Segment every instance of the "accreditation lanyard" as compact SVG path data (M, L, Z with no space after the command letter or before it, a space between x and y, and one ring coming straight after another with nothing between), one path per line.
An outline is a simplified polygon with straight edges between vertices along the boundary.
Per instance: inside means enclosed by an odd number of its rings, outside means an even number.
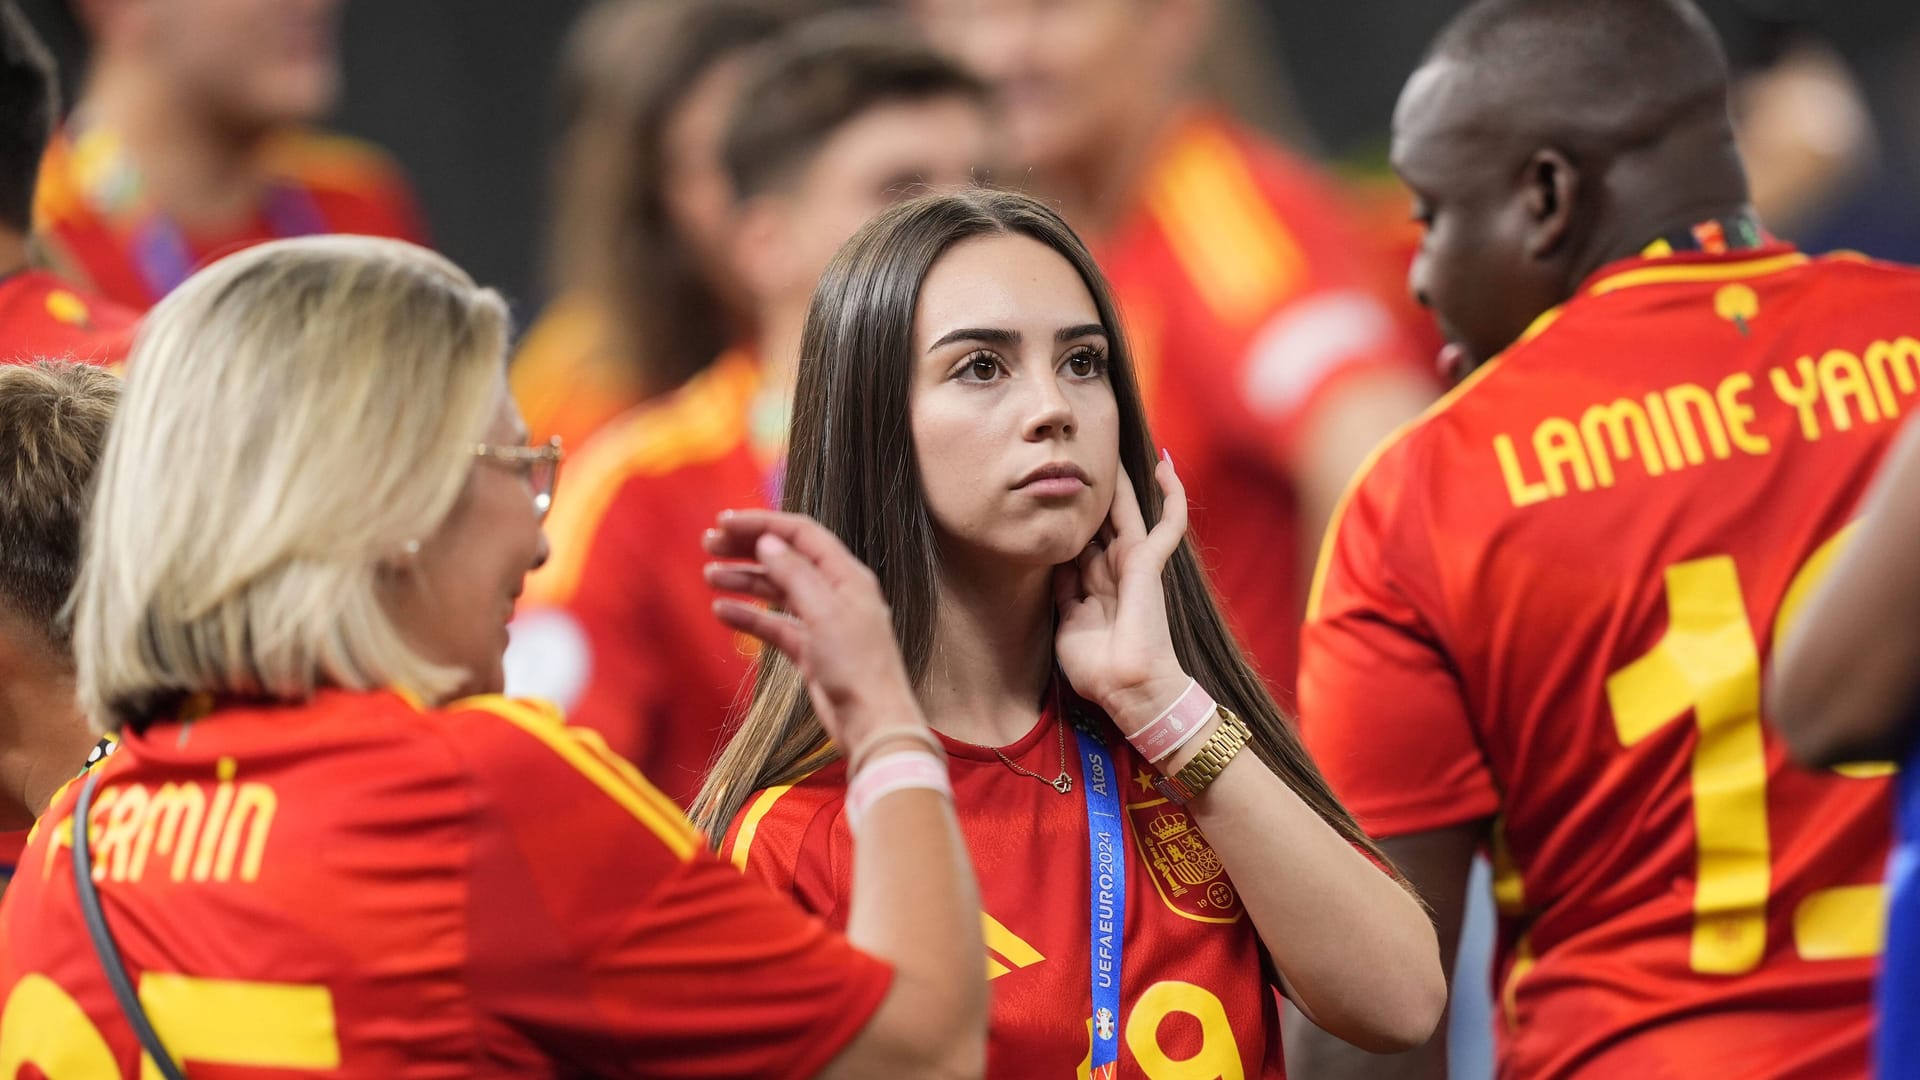
M1126 888L1122 817L1117 774L1112 756L1100 735L1076 725L1075 730L1083 766L1083 787L1089 828L1090 888L1090 979L1093 1014L1089 1080L1112 1080L1117 1071L1118 1028Z
M191 275L197 263L183 229L168 216L154 207L132 227L131 236L133 258L150 295L158 300ZM277 181L265 191L260 211L273 238L287 238L328 232L328 224L310 193L296 184Z

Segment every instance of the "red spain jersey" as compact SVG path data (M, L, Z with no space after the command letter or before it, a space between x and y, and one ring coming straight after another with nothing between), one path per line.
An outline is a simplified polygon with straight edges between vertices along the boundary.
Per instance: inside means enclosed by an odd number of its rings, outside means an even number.
M1091 1046L1090 867L1084 773L1074 736L1049 708L1032 731L1002 751L1014 762L1049 779L1065 769L1075 784L1069 794L1010 770L991 750L945 738L959 820L981 889L991 1003L987 1076L1086 1077ZM1222 864L1185 812L1167 803L1151 786L1149 767L1103 722L1119 773L1125 837L1125 905L1118 1024L1120 1077L1284 1077L1276 1001L1260 941ZM845 926L851 894L852 842L844 808L845 764L836 762L787 787L769 788L750 799L721 846L734 862L838 927Z
M1299 619L1305 597L1301 551L1315 539L1302 533L1294 474L1303 439L1310 436L1317 407L1344 379L1385 368L1432 372L1396 306L1381 297L1383 280L1404 280L1404 267L1383 268L1380 251L1325 181L1302 162L1219 116L1202 112L1180 125L1160 151L1141 188L1137 206L1095 251L1118 296L1156 438L1173 451L1190 499L1192 526L1239 641L1252 653L1269 685L1284 695L1293 689Z
M608 349L608 318L597 305L583 297L572 295L557 298L528 330L516 352L509 372L513 393L536 446L558 434L567 448L585 447L590 436L643 400L642 387L633 366Z
M769 506L776 454L753 436L752 413L763 397L760 365L751 354L735 350L677 390L631 411L606 429L564 470L547 529L552 553L549 562L529 579L508 655L508 679L514 690L557 700L575 722L599 731L616 752L633 761L681 805L689 804L725 737L727 717L751 671L752 645L719 623L710 610L714 595L704 582L702 537L722 509Z
M259 208L247 219L217 232L187 231L178 226L143 197L140 174L110 130L68 128L56 133L42 159L34 205L35 234L63 274L118 303L142 312L198 267L241 248L278 237L324 233L368 234L426 243L426 232L409 187L397 166L383 152L356 140L299 129L275 137L261 150L268 183Z
M123 362L130 349L138 314L99 297L88 297L49 272L29 269L0 279L0 363L24 363L39 359L58 359L106 365Z
M1519 1080L1720 1077L1819 1080L1867 1076L1869 986L1880 947L1891 806L1884 768L1813 773L1793 765L1760 714L1762 678L1774 644L1829 561L1901 415L1919 405L1920 272L1853 258L1811 258L1774 244L1744 253L1635 258L1610 266L1376 454L1331 529L1305 631L1300 695L1303 733L1337 790L1373 834L1391 837L1493 821L1503 1025L1499 1075Z
M90 819L95 874L107 919L158 1034L191 1075L384 1077L468 1076L812 1076L865 1026L890 984L890 969L711 855L676 808L590 734L566 727L545 707L495 696L424 711L396 693L326 692L302 705L224 707L187 724L168 722L133 736L103 765ZM23 1063L49 1076L140 1076L139 1048L111 993L80 915L68 841L78 785L70 785L42 820L0 912L8 952L0 961L0 1063L9 1077Z
M25 829L20 831L0 833L0 885L11 878L27 842L28 833Z

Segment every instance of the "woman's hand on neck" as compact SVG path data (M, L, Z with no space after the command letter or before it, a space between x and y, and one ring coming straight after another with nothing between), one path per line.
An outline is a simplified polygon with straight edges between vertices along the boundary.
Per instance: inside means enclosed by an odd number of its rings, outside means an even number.
M928 667L918 691L929 725L949 737L986 746L1003 746L1015 742L1033 728L1054 669L1051 568L1013 569L986 556L976 561L944 556L935 629Z

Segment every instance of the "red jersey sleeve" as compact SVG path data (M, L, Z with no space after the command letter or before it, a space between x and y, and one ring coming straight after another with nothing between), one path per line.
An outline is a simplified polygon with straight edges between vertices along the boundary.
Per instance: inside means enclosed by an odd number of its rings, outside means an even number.
M480 713L462 751L475 781L476 818L470 902L473 993L490 1017L529 1033L561 1061L596 1076L811 1076L833 1059L870 1020L891 982L889 967L710 854L677 808L590 732L566 727L553 710L504 698L483 698L453 707Z
M844 810L844 762L835 762L796 782L755 792L730 826L719 848L735 866L799 903L802 908L827 920L830 925L844 929L847 916L843 899L851 895L851 834Z
M1417 502L1423 489L1411 464L1417 448L1405 440L1388 448L1356 484L1329 531L1303 632L1299 686L1300 726L1307 745L1338 793L1373 836L1388 837L1460 825L1494 814L1500 797L1474 730L1453 662L1441 643L1439 590L1433 548L1418 520Z

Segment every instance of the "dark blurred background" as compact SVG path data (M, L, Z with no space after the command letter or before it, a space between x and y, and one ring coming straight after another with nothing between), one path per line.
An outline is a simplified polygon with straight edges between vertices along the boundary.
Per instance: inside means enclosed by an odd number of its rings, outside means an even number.
M553 73L565 29L588 0L357 0L346 7L343 46L347 80L335 126L384 145L410 172L439 246L480 278L509 294L524 321L544 299L540 272ZM1905 0L1703 0L1722 31L1737 70L1750 76L1736 102L1764 118L1753 153L1782 197L1763 200L1775 229L1817 250L1844 245L1888 257L1920 260L1920 217L1913 208L1920 175L1920 4ZM1249 117L1331 160L1344 172L1381 182L1388 120L1401 83L1431 36L1464 0L1221 0L1225 13L1215 80ZM82 47L63 0L20 0L59 57L69 101L81 73Z

